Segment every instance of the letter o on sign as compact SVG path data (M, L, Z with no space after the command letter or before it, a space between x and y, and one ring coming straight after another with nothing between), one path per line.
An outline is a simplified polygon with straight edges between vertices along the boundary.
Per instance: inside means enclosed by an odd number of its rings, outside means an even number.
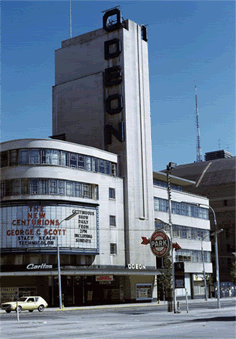
M150 239L150 244L151 250L154 255L158 257L162 257L166 256L169 252L170 248L170 239L166 232L160 229L158 230L156 230L152 235Z

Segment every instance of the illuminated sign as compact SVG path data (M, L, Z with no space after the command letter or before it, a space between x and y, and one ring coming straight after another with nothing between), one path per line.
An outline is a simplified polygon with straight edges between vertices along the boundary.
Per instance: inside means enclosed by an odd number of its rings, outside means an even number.
M113 67L106 68L104 73L105 105L105 111L111 116L117 115L122 112L123 108L123 97L121 93L120 95L121 89L119 85L123 84L122 83L122 69L120 65L114 65L113 63ZM103 17L103 28L108 32L110 32L122 28L121 15L119 9L113 9L105 13ZM114 38L104 42L104 60L111 60L116 63L117 59L122 52L122 41L116 38ZM125 138L124 122L122 118L118 123L118 130L114 128L110 123L105 126L105 140L106 144L112 144L112 134L119 142L124 142ZM109 92L112 87L112 94Z
M106 281L113 281L113 275L102 275L100 276L96 276L96 280L97 282Z
M169 252L170 246L170 241L169 237L166 233L166 232L160 229L156 231L155 230L150 239L150 245L152 253L158 257L162 257L166 256Z
M59 240L59 246L63 249L70 249L74 251L83 253L85 252L98 253L98 207L78 206L63 205L65 206L19 206L3 207L1 217L1 249L8 249L33 248L55 249L56 245ZM74 207L79 213L69 221L64 220L60 225L61 221L71 214Z
M41 265L37 265L35 264L31 263L27 265L26 268L28 270L36 270L40 269L38 270L42 269L40 270L45 269L52 269L53 267L53 265L49 265L45 263L39 264Z

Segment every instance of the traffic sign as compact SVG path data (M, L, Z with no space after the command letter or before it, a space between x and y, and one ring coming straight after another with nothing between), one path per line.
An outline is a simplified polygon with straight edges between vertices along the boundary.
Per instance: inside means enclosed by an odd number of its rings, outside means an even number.
M156 229L158 230L155 230L151 237L150 242L151 251L152 251L155 256L159 257L163 257L169 254L170 246L170 239L166 232L161 229Z

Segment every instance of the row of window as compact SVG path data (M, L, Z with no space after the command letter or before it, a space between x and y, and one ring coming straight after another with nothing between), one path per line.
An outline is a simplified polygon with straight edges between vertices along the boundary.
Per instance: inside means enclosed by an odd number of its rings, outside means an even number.
M198 263L202 263L204 258L204 262L209 263L211 262L211 252L207 251L189 250L181 250L183 249L177 251L175 257L176 261ZM110 254L117 254L117 244L115 243L110 243Z
M159 186L162 187L167 188L167 182L162 181L155 179L153 179L153 183L155 186ZM178 185L170 184L170 188L174 190L181 191L182 191L182 187Z
M176 252L176 256L175 257L176 261L182 261L196 263L201 262L201 263L203 262L202 257L202 251L194 250L181 249ZM203 254L204 262L209 263L211 262L211 252L207 251L203 251Z
M199 240L210 241L210 232L209 230L192 227L177 225L173 224L172 227L173 232L173 236L174 238L178 238L194 240ZM165 224L161 223L155 221L155 228L158 229L164 229L166 228ZM167 225L167 229L168 231L168 227Z
M98 185L86 183L55 179L32 178L30 179L16 179L1 181L1 197L20 195L55 195L76 197L93 199L98 200Z
M190 204L180 202L172 201L171 204L171 212L174 214L182 215L191 217L196 218L204 219L208 220L209 218L209 213L208 209L197 206ZM167 212L169 211L169 207L168 200L154 197L154 210L156 211Z
M73 168L81 169L89 171L98 172L110 175L116 176L116 164L105 160L81 154L73 153L59 150L51 149L17 149L1 152L1 167L20 165L50 165L63 166Z

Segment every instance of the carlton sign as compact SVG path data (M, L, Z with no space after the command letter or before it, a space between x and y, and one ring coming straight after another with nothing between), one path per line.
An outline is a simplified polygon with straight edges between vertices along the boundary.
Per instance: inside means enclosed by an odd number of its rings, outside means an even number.
M167 235L165 231L158 229L160 230L155 230L150 239L150 244L151 250L154 255L158 257L163 257L167 255L168 255L170 248L170 240L168 235Z

